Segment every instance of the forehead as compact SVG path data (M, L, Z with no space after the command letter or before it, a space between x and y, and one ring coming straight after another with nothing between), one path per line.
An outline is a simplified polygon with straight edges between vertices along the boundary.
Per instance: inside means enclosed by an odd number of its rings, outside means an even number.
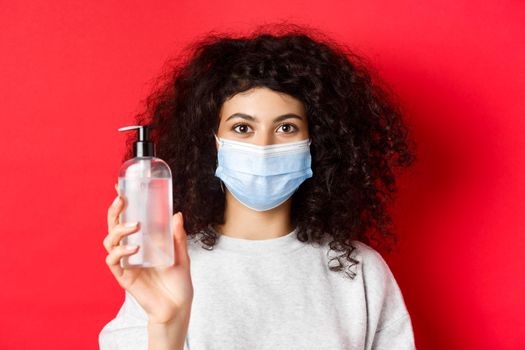
M220 114L221 119L229 116L234 113L243 113L260 118L272 118L283 114L294 113L303 116L305 112L303 103L299 100L287 94L275 91L265 87L257 87L235 95L223 103Z

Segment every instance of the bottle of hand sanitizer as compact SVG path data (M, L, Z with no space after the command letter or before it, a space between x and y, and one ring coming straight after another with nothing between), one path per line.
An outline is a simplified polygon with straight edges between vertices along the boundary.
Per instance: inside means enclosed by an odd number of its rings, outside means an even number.
M137 139L134 143L134 157L124 162L119 170L118 185L120 192L124 199L124 207L120 215L120 220L122 224L135 221L139 223L139 230L123 238L120 244L140 246L135 254L122 258L120 263L123 268L138 267L156 267L169 266L174 263L174 246L172 234L172 217L173 213L172 192L172 173L166 162L155 156L155 145L150 140L150 125L143 126L130 126L119 128L118 131L137 130Z

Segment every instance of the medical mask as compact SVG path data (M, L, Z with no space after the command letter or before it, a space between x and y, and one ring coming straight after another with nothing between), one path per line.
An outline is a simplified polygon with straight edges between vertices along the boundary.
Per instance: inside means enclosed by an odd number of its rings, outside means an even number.
M214 175L221 179L234 197L246 206L257 211L263 211L272 209L283 203L292 196L302 182L313 175L311 168L310 139L281 144L275 144L264 146L260 146L248 143L219 138L215 135L216 140L219 144L218 157L218 165Z

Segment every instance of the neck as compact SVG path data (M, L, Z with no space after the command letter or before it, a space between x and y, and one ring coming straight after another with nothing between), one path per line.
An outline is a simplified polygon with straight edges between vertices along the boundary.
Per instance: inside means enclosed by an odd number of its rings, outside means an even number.
M255 211L245 206L240 202L226 189L226 199L225 212L224 216L225 220L223 225L217 225L217 231L227 236L238 238L256 240L272 239L283 236L291 232L294 228L291 222L291 197L278 207L265 211Z

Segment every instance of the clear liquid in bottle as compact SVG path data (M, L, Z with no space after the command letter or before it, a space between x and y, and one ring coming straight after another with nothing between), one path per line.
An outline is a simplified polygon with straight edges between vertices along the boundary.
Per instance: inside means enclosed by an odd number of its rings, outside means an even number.
M131 159L129 164L124 164L118 182L120 192L124 198L124 207L120 215L120 223L135 222L140 223L137 231L124 237L120 243L124 245L139 245L138 251L132 255L121 258L121 266L125 268L134 267L159 267L172 265L174 261L174 250L172 232L172 217L173 213L172 194L172 184L171 173L164 162L158 158L150 157L151 158Z

